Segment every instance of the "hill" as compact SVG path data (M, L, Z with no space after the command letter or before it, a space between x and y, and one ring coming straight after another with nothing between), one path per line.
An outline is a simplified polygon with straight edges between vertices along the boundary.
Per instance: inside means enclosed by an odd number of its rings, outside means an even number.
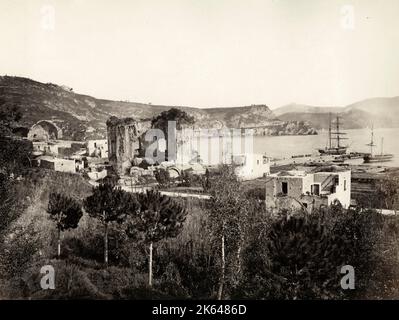
M274 114L278 117L285 114L290 113L299 113L316 114L332 112L332 113L341 112L342 107L328 107L310 106L310 105L291 103L293 104L286 105L273 110Z
M360 101L344 107L319 107L306 105L294 104L287 105L273 110L280 120L285 121L289 121L298 120L307 121L317 129L328 128L330 111L334 115L338 114L342 117L343 123L342 127L345 129L353 129L369 127L372 125L375 127L399 127L399 97L393 97L391 98L373 98Z
M255 105L231 108L217 108L203 109L181 106L173 106L155 105L140 103L99 99L86 95L75 93L72 88L49 83L42 83L27 78L4 76L0 78L0 106L15 105L19 106L22 112L21 124L28 128L39 120L48 119L62 120L63 135L67 138L77 140L105 137L106 129L105 121L111 116L124 117L132 117L136 119L150 119L163 111L176 107L184 110L196 119L195 126L203 128L219 128L226 127L230 128L265 127L279 123L283 124L266 105ZM300 132L306 132L312 129L307 127L303 131L303 125Z

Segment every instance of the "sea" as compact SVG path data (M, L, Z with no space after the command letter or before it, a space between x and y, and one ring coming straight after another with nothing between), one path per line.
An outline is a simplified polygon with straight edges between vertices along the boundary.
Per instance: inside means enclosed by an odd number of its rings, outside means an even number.
M328 131L319 131L319 135L293 136L254 136L254 152L265 154L269 157L278 159L289 158L300 155L310 154L316 156L319 148L325 148L328 143ZM383 138L383 153L387 153L394 154L394 158L390 162L377 163L371 164L377 166L383 165L386 166L399 167L399 128L380 128L374 130L374 143L377 146L372 149L375 154L381 153L381 141ZM343 140L343 144L348 146L348 152L370 152L370 147L365 144L370 143L372 130L365 128L363 129L339 130L346 133L347 140ZM362 159L352 161L363 163Z

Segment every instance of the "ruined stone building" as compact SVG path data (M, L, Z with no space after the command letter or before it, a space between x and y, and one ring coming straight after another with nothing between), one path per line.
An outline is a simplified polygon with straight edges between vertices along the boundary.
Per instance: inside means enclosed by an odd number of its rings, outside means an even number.
M152 163L161 163L166 160L180 166L198 163L208 166L215 166L222 163L231 164L234 155L241 155L245 154L248 161L242 169L242 174L247 178L262 176L268 172L267 166L261 154L259 159L253 160L253 147L252 130L235 129L235 131L224 129L213 129L209 130L195 129L191 126L180 126L179 130L172 126L168 128L166 133L157 129L153 131L148 131L151 127L151 121L136 120L132 118L119 119L112 116L107 122L108 148L108 156L110 163L119 175L125 175L138 157L143 158ZM252 162L256 163L251 167Z
M65 140L59 140L63 138L63 133L60 125L60 121L54 120L40 120L32 126L29 130L27 138L32 141L33 151L33 156L42 155L52 155L56 156L62 154L62 150L72 148L72 142Z
M28 139L31 140L46 141L53 140L62 139L62 132L61 128L57 125L56 121L48 120L41 120L32 126L28 133Z
M110 163L118 174L124 175L131 166L134 159L141 155L142 145L141 146L142 141L141 137L143 134L149 127L148 123L137 121L132 118L124 118L120 119L114 116L109 118L107 122L108 155Z

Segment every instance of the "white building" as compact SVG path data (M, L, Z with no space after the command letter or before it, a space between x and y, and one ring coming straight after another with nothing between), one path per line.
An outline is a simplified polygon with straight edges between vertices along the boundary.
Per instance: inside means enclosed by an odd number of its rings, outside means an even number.
M43 141L33 141L32 143L33 147L33 151L35 155L37 154L58 155L58 151L59 145L53 142Z
M295 170L282 172L269 175L266 181L266 204L268 208L283 209L294 209L302 206L310 210L322 206L329 206L337 199L344 208L349 208L351 199L351 170L339 170L335 168L330 168L310 173Z
M260 178L266 176L270 174L270 163L268 158L264 155L260 154L248 153L249 154L236 155L232 157L232 164L236 165L235 172L237 176L240 180L250 180Z
M52 170L62 172L76 173L82 170L83 170L84 166L83 162L79 160L75 159L66 159L58 158L50 156L41 156L34 160L36 161L38 167Z
M88 155L90 156L102 158L108 158L108 143L107 139L103 139L99 140L88 140L87 143L87 147Z

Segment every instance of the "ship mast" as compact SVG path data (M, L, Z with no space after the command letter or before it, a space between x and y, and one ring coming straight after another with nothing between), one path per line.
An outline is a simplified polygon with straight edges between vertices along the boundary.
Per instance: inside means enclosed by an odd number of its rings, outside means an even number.
M373 147L377 145L374 144L374 137L373 124L372 126L371 137L371 141L368 145L367 143L367 146L370 146L370 153L372 157L373 155Z
M341 148L340 147L340 142L339 127L339 118L338 115L336 121L337 139L337 149Z
M337 114L336 119L336 132L332 132L330 133L336 135L336 137L330 139L334 139L337 140L337 144L336 148L338 151L341 147L340 142L341 140L345 140L348 139L341 136L347 134L339 131L340 122L339 121L340 118Z
M331 111L329 114L329 130L328 134L329 138L329 149L331 150L332 144L332 140L331 131L332 133L331 126L331 120L332 122L331 115Z

